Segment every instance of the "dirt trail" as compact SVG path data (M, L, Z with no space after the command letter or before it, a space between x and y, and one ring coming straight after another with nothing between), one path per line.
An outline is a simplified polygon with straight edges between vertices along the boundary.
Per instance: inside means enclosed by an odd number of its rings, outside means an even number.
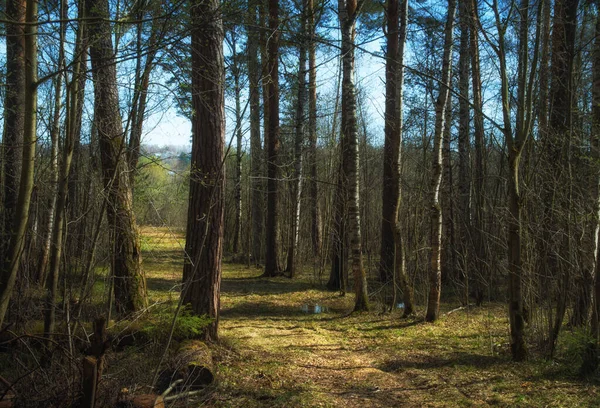
M404 370L389 364L390 356L380 330L390 323L390 315L365 314L357 316L346 316L351 307L350 299L312 288L308 285L287 280L247 278L229 279L225 278L223 283L221 337L234 351L221 362L224 385L232 393L223 397L222 405L243 406L332 406L355 407L444 406L443 400L447 398L448 406L454 406L457 398L468 404L487 405L482 401L476 401L455 386L447 379L422 375L415 370Z

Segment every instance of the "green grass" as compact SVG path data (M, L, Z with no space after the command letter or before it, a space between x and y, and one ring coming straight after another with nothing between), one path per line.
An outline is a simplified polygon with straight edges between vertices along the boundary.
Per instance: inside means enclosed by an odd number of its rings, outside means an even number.
M434 324L423 323L424 309L414 319L402 320L399 311L383 314L379 312L351 314L353 295L344 296L324 290L308 272L296 279L261 277L261 270L234 264L224 264L221 301L220 344L213 347L219 369L217 385L204 400L205 405L219 407L355 407L428 406L432 407L507 406L599 406L600 402L596 383L581 381L576 377L576 367L560 355L552 362L534 358L529 362L517 364L511 362L508 345L508 326L505 304L491 304L446 314L454 305L444 304L442 318ZM165 299L170 290L172 297L181 273L181 237L168 237L164 230L156 230L151 234L146 230L144 259L152 299ZM575 335L566 334L559 348L565 358L578 340ZM328 308L326 313L306 314L301 307L315 304Z
M221 299L220 342L211 346L217 367L217 381L206 393L183 406L238 407L470 407L488 406L511 407L585 407L600 406L600 397L597 379L581 380L576 376L580 358L580 346L585 340L585 334L564 330L559 340L555 360L549 361L534 356L530 361L518 364L511 363L508 342L508 324L505 304L487 303L483 307L458 310L448 313L457 305L448 303L442 305L441 319L434 324L424 323L422 307L414 318L401 320L401 312L383 313L378 305L373 312L352 314L353 296L329 292L319 285L311 270L293 280L282 277L262 278L260 270L235 264L224 264ZM140 316L134 321L111 322L112 332L138 333L139 344L109 354L100 393L114 399L119 390L126 388L133 393L146 393L167 338L173 311L179 297L184 242L182 232L148 227L142 229L143 257L151 307L146 315ZM105 306L104 269L98 268L91 303L101 313ZM175 343L194 332L195 319L184 316L176 332ZM316 304L327 311L320 314L305 313Z

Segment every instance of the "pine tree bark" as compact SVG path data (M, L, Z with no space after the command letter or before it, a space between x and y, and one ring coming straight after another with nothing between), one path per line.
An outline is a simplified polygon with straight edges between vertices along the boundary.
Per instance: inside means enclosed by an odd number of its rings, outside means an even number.
M314 0L307 0L307 14L309 42L308 49L309 80L308 87L309 94L308 133L308 140L309 144L307 154L308 189L310 198L312 246L316 262L320 265L322 241L321 214L319 204L319 197L317 163L317 87L316 82L317 78L316 65L316 11L314 7Z
M302 157L303 153L304 140L306 95L306 64L307 60L306 31L306 0L303 0L303 10L300 18L301 22L299 52L298 79L298 87L296 113L296 119L294 141L294 166L292 192L292 208L293 212L290 239L287 262L287 271L291 277L295 277L297 264L296 258L298 250L299 238L300 208L300 200L302 192L303 180L303 161Z
M277 212L279 197L279 153L280 149L279 130L279 90L278 69L279 47L279 0L269 0L268 4L269 16L269 29L271 33L268 43L268 95L268 122L266 142L267 146L267 202L266 235L265 276L277 276L281 270L278 259L279 227L279 217Z
M12 292L14 288L25 244L30 205L34 182L37 118L37 1L27 0L26 4L19 3L15 12L18 16L23 10L19 7L26 6L24 21L28 23L23 30L15 33L25 38L19 43L25 46L22 54L16 45L14 50L19 52L17 58L22 58L24 73L24 82L18 81L14 91L21 93L23 106L22 117L23 122L22 131L22 152L19 186L14 215L9 228L10 236L8 251L2 261L2 269L0 273L0 328L4 320ZM8 123L14 128L5 130L5 136L10 132L20 130L20 116L12 118ZM12 78L12 72L8 71L8 76ZM14 113L20 115L20 110ZM17 87L23 85L22 89Z
M15 22L6 25L6 91L4 105L4 130L2 139L3 177L3 211L2 238L0 242L0 254L3 261L8 255L9 245L13 230L14 220L17 210L17 201L22 163L22 154L24 123L25 89L25 45L24 26L26 11L26 0L6 0L6 18Z
M446 124L446 109L449 92L453 41L453 28L456 9L456 0L449 0L447 18L444 31L445 35L442 65L442 74L438 98L436 102L436 122L435 122L431 189L432 193L431 204L431 252L429 276L429 296L426 317L426 321L432 322L438 319L440 302L441 286L441 266L440 262L441 246L442 213L440 203L440 188L442 176L442 138Z
M189 257L184 264L183 277L185 287L182 293L184 304L190 304L194 313L207 316L213 320L203 333L204 341L218 341L222 250L223 243L224 179L223 171L225 124L224 103L224 58L222 46L224 37L219 0L194 0L191 10L191 18L194 23L192 30L192 105L195 113L192 119L192 129L193 135L189 201L186 240L186 252Z
M473 206L471 210L473 218L471 233L475 246L476 263L479 274L488 277L485 252L486 244L486 235L484 231L484 212L485 208L484 191L484 180L485 176L484 159L485 137L481 77L479 51L479 28L477 2L472 0L469 3L469 28L470 34L469 38L470 56L471 60L473 105L474 113L473 117L475 158L475 167L473 181ZM480 284L476 280L475 284L476 300L478 306L483 300L483 291Z
M552 35L551 81L549 95L549 120L547 132L547 156L553 167L553 177L546 185L544 196L544 230L542 248L542 257L546 274L555 274L557 282L554 296L557 300L555 319L549 334L547 349L549 357L553 356L557 338L566 313L568 289L571 277L570 267L563 261L569 258L569 243L568 224L564 224L557 217L557 212L564 215L570 204L570 188L563 188L573 182L569 176L571 141L571 132L573 93L573 66L575 55L575 43L578 0L555 0L554 5L554 20Z
M380 265L380 279L386 280L392 277L395 284L397 278L403 294L404 310L404 315L407 316L413 313L413 290L406 275L402 237L402 227L398 219L401 203L401 169L402 131L403 117L402 113L404 72L403 66L408 14L408 0L403 0L400 5L398 0L388 1L387 16L386 90L384 164L382 222L381 229L382 243ZM391 232L391 243L389 236ZM387 241L386 245L382 244Z
M600 54L600 16L596 16L595 37L592 56L592 121L591 150L592 156L595 160L595 169L596 182L594 186L594 192L596 199L594 211L595 213L595 236L594 249L593 292L591 325L590 329L591 339L584 352L581 370L582 374L590 374L595 372L598 367L599 362L600 338L600 164ZM595 4L600 5L598 1Z
M342 99L341 138L345 140L346 144L342 150L342 158L343 176L347 178L348 231L349 235L351 256L351 265L354 282L355 300L354 311L363 311L369 309L366 275L363 267L361 241L359 197L359 162L358 137L356 111L356 99L354 77L354 49L355 25L358 12L356 0L339 0L338 9L342 40L341 52L342 56Z
M115 303L117 314L127 314L140 310L147 303L145 279L141 265L142 261L138 231L133 210L133 203L126 155L125 136L122 127L116 78L116 63L112 43L112 37L107 0L86 0L86 11L88 18L88 28L94 88L94 105L95 123L98 133L104 185L108 192L108 203L107 212L111 233L111 242L114 242L113 253L113 270Z
M237 51L236 40L237 34L234 26L231 31L232 61L232 65L231 69L234 80L235 108L236 125L235 129L236 141L235 170L235 181L234 192L235 210L234 233L232 248L233 254L238 255L240 250L239 247L241 238L242 224L242 141L242 122L241 93L240 78L241 74L240 69L239 56Z
M250 122L250 153L251 198L252 234L252 255L255 265L258 266L262 258L262 251L263 211L264 206L263 201L263 176L262 172L263 152L261 145L260 124L260 79L261 75L258 57L259 50L258 46L259 36L257 29L258 23L258 8L255 0L248 0L249 19L248 26L248 65L249 87Z
M464 291L461 295L461 301L468 305L469 299L469 291L468 272L471 266L469 262L469 242L473 242L471 235L471 181L470 176L471 172L470 159L470 117L469 94L470 65L469 28L469 4L471 0L460 0L458 13L460 32L460 43L458 69L459 90L460 94L459 103L458 163L458 246L457 250L458 270L458 280L463 285Z

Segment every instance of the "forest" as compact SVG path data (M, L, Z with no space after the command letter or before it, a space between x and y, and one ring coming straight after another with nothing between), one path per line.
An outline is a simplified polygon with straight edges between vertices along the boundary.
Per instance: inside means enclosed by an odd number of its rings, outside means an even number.
M5 0L0 7L0 101L2 105L0 171L0 407L311 407L600 406L600 0L127 0Z

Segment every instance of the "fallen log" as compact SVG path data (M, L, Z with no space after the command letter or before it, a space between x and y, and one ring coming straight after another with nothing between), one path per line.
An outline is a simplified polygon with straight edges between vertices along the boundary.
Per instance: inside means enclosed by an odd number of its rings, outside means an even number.
M200 388L210 384L214 381L214 366L211 352L207 345L201 341L195 340L191 340L182 343L175 356L175 373L174 377L178 379L183 379L182 388Z

